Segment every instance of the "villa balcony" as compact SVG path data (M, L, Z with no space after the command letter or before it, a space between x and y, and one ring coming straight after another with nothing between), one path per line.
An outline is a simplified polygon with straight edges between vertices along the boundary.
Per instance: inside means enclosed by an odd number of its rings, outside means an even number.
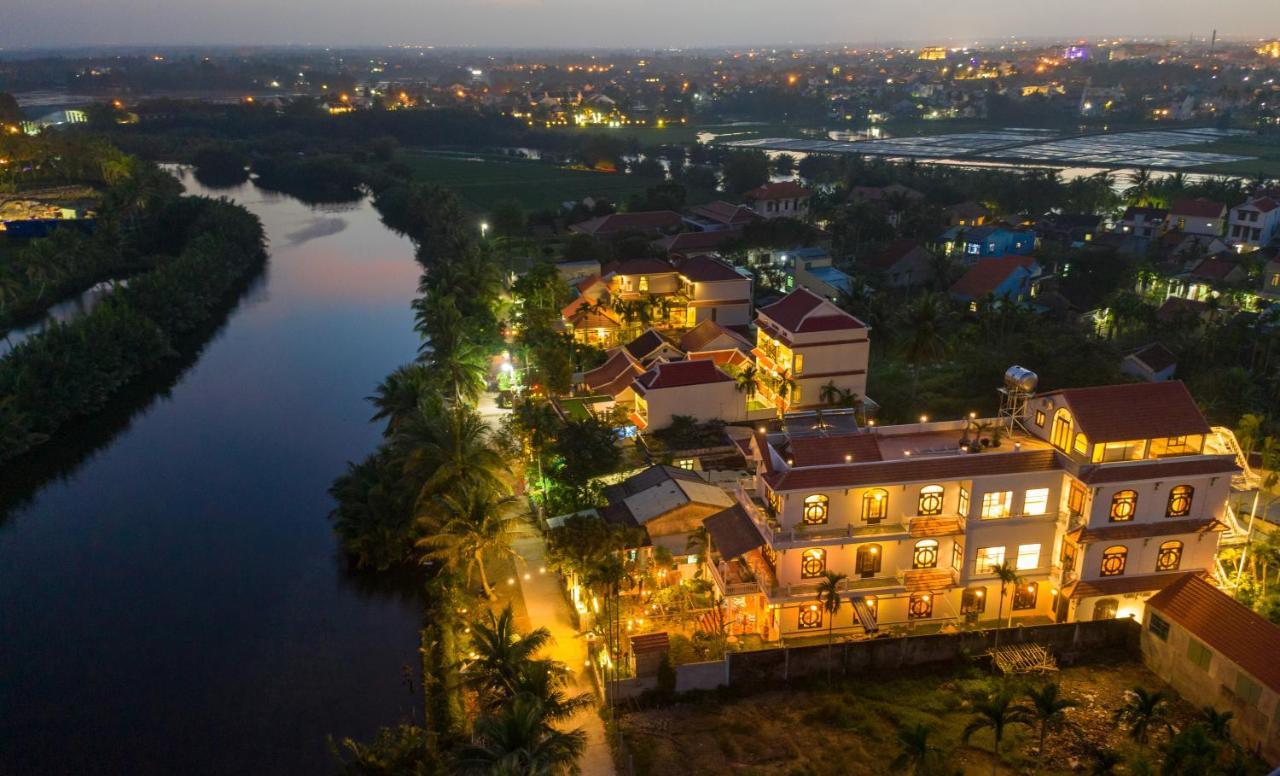
M759 577L744 558L739 558L726 562L718 558L710 558L706 564L709 575L723 596L727 597L753 595L762 592Z
M867 578L849 577L842 581L839 587L840 594L861 595L876 595L894 592L903 592L905 588L897 575L881 575ZM816 579L790 584L781 584L774 581L767 587L761 586L771 602L778 603L787 600L811 600L815 598L822 580Z

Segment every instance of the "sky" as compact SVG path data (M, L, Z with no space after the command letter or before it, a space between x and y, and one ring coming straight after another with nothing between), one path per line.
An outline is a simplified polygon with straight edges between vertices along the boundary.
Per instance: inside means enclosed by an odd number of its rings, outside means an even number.
M344 46L398 44L450 46L588 48L615 47L647 48L931 41L956 43L1015 35L1055 39L1122 35L1184 38L1191 33L1207 37L1216 26L1221 36L1250 37L1280 34L1280 2L1274 0L1010 0L503 0L80 0L2 0L0 11L0 46L6 49L93 45L214 44L268 45L276 44Z

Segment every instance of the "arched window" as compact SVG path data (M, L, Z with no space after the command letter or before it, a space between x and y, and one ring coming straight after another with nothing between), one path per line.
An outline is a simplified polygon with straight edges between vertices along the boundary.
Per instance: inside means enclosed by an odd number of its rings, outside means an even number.
M856 554L856 569L861 578L870 578L881 571L882 563L882 552L879 544L870 544L859 547Z
M1124 574L1127 557L1127 547L1123 546L1114 546L1106 549L1103 554L1100 571L1100 576L1118 576Z
M1156 565L1156 571L1175 571L1179 569L1184 544L1180 541L1169 541L1160 545Z
M802 578L813 578L820 577L826 569L826 551L822 549L810 549L803 552L801 558L801 574Z
M983 613L985 609L986 593L985 588L979 587L970 587L963 590L961 605L961 613L965 615L977 615Z
M922 516L934 516L943 514L944 487L936 485L930 485L922 488L919 495L918 514Z
M882 489L873 489L865 492L862 498L862 513L864 521L870 524L880 523L887 515L888 492Z
M924 539L917 542L915 545L913 557L913 569L928 569L937 567L938 561L939 544L936 540L930 539Z
M822 626L822 610L815 604L801 606L798 613L798 620L797 624L799 630L807 630L820 629Z
M1069 451L1072 438L1072 418L1070 413L1066 408L1061 408L1055 413L1051 433L1051 444L1065 452Z
M819 525L828 523L829 507L829 499L826 495L817 494L808 496L803 501L803 522L807 525Z
M1133 520L1136 510L1137 493L1133 490L1121 490L1113 495L1110 508L1110 521L1115 522L1121 522Z
M1166 517L1183 517L1190 514L1194 490L1190 485L1178 485L1170 490L1166 513Z
M1097 601L1094 606L1092 620L1099 620L1114 619L1118 612L1118 603L1117 599L1111 598L1105 598Z
M1032 582L1030 583L1017 585L1014 590L1012 608L1015 610L1026 610L1036 608L1036 604L1038 595L1038 583Z
M933 598L931 594L927 593L910 595L908 609L908 616L910 620L931 618L933 609Z

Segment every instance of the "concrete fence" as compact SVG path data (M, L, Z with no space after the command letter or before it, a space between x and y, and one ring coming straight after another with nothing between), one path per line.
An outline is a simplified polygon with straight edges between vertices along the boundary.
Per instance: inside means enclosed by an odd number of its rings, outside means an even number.
M948 634L921 635L835 643L830 650L832 671L839 675L892 671L913 667L943 664L984 653L995 645L997 630L983 630ZM825 674L828 664L828 649L825 644L730 653L722 660L677 666L676 692L725 686L746 686L775 684L815 674ZM1017 627L999 631L999 644L1037 644L1046 646L1060 663L1069 664L1096 651L1120 649L1139 655L1140 626L1130 618L1059 624ZM619 699L630 698L656 686L655 678L625 680L619 690Z

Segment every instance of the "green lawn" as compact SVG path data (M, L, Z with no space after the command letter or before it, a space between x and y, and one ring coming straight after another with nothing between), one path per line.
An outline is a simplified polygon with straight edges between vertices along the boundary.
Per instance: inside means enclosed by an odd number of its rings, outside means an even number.
M656 181L615 173L606 173L566 168L539 161L522 160L476 154L448 154L419 151L403 151L397 159L412 168L419 179L440 184L452 190L472 209L486 211L502 200L515 199L528 209L557 208L564 201L579 201L588 196L603 197L615 202L625 201L632 193L642 192Z
M1252 160L1207 166L1195 169L1194 172L1206 172L1250 176L1261 173L1274 177L1280 177L1280 137L1269 138L1253 137L1234 138L1209 144L1188 147L1184 150L1229 154L1258 157Z

